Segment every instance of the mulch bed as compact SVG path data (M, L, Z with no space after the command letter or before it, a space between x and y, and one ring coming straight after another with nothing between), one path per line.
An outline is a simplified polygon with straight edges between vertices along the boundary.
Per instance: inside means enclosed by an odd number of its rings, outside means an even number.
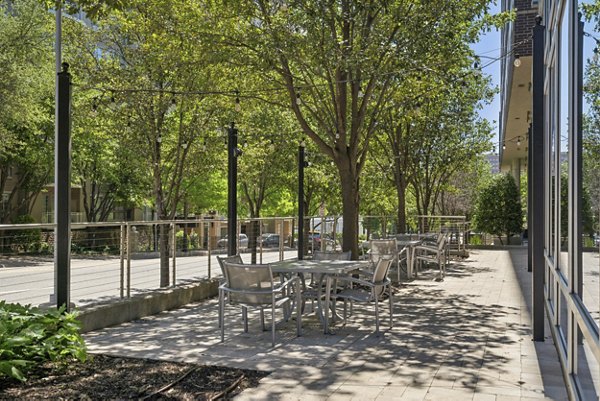
M64 400L124 400L128 399L145 400L208 400L227 399L247 388L257 386L260 379L268 375L268 372L184 363L108 356L104 355L91 355L91 359L84 363L75 362L68 365L47 364L31 374L25 384L4 377L0 378L0 400L37 400L41 399Z

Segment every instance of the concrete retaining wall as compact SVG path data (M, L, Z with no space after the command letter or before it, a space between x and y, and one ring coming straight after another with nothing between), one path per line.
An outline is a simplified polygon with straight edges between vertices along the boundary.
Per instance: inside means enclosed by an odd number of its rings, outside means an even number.
M218 280L205 280L192 284L188 284L167 289L154 291L148 294L138 295L125 300L103 305L90 306L79 310L78 320L82 323L82 333L134 320L151 315L216 296L218 292Z

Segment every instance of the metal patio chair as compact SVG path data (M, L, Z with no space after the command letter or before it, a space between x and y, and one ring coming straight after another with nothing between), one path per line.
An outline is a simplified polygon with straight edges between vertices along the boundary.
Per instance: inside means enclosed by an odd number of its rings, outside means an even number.
M219 285L226 283L226 273L224 265L226 263L243 264L243 260L239 254L231 256L216 256L217 260L221 269L222 276L219 280ZM246 315L242 313L242 319L245 319ZM221 323L221 321L219 318L219 328Z
M437 264L439 268L440 280L444 279L446 271L446 266L448 262L448 254L447 243L448 237L447 233L439 233L435 241L425 242L422 244L415 247L415 258L417 262L417 272L422 262Z
M276 326L275 315L276 308L284 308L284 321L288 320L291 314L291 310L294 303L299 306L301 299L299 284L299 278L295 276L288 279L281 283L274 283L271 265L253 264L239 264L223 262L226 280L219 288L219 322L221 330L221 341L224 342L224 323L225 299L227 295L228 305L240 305L242 308L244 328L244 332L248 332L248 323L247 308L256 307L260 309L261 322L263 330L265 330L264 317L264 308L271 308L272 347L275 345L275 330ZM301 336L301 315L298 307L297 312L297 335Z
M347 302L358 302L373 303L374 305L376 324L376 334L379 334L379 302L383 300L386 293L389 301L390 329L393 327L393 297L391 287L391 281L388 277L388 273L393 261L392 257L386 255L379 258L374 271L372 275L362 276L365 278L357 277L339 277L337 281L348 282L350 285L337 294L336 297L344 300L344 311L343 313L344 323L346 323L347 311ZM360 285L360 288L353 288L356 284Z

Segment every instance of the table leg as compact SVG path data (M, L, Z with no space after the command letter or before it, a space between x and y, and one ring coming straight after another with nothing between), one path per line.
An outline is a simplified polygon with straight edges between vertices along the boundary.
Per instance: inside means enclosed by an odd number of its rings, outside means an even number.
M300 279L297 275L297 279L295 284L296 298L296 305L297 311L296 309L297 319L296 317L297 323L297 336L301 336L302 335L302 331L301 314L302 316L301 305L302 298L301 293L301 286Z
M413 247L409 246L407 248L407 275L409 279L413 279L413 267L414 269L413 260Z
M331 290L331 277L327 274L326 281L325 306L324 309L324 332L325 334L329 334L328 321L329 320L328 315Z

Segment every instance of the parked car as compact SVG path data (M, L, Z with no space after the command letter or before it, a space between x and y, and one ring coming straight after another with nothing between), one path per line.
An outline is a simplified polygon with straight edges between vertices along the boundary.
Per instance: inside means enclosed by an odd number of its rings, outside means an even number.
M312 247L316 250L321 250L321 234L318 232L309 232L308 237L309 245L310 247L312 242ZM336 246L335 247L335 242L329 235L328 233L323 236L325 243L325 250L335 250Z
M259 242L262 246L263 247L278 247L279 245L280 239L280 235L279 234L269 233L265 233L260 237Z
M248 238L246 234L241 233L240 235L239 233L239 241L238 246L241 250L242 249L248 248ZM226 248L228 245L228 239L226 235L225 237L224 237L217 241L217 247L222 248Z

